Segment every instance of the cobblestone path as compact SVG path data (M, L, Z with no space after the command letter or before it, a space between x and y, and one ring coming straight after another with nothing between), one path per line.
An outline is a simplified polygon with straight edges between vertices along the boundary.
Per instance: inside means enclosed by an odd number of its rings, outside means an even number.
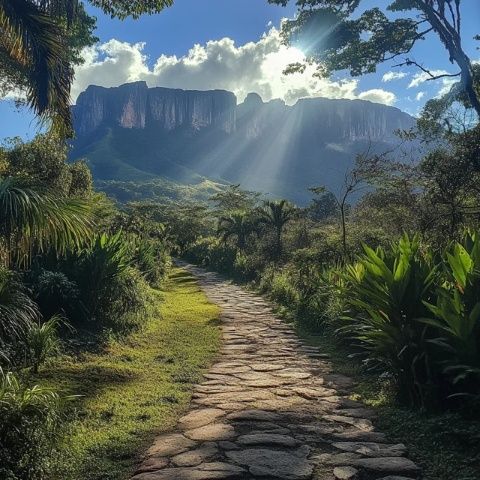
M316 348L304 345L288 325L276 317L264 299L223 280L217 275L189 265L184 266L197 277L208 298L222 308L223 345L215 363L204 377L204 381L195 388L191 410L179 421L176 432L159 436L148 451L134 478L140 480L278 479L293 480L373 479L402 480L420 477L419 468L406 456L405 445L388 443L384 435L373 428L374 412L348 398L351 379L333 374L327 358Z

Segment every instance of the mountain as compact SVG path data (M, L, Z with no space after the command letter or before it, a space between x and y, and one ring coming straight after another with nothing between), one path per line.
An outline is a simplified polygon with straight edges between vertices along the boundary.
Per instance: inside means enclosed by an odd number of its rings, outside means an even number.
M288 198L300 204L305 203L310 196L307 190L310 186L324 185L334 191L339 189L345 173L352 164L356 154L366 150L383 151L399 142L394 133L396 129L409 129L416 123L413 118L396 108L361 100L339 100L320 98L301 99L292 107L279 100L264 102L258 94L249 94L243 103L238 105L234 94L226 91L189 91L165 88L148 88L145 82L136 82L113 88L91 86L79 96L73 111L76 139L73 145L72 158L87 158L96 180L107 186L109 182L153 182L157 180L185 185L221 184L226 182L241 183L242 187Z

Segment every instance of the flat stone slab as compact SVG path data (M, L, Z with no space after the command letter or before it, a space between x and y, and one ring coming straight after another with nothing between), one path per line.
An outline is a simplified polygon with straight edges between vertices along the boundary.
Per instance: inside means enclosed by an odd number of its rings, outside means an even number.
M213 408L207 408L195 410L184 416L180 419L178 424L181 429L189 430L193 429L209 424L213 422L219 418L225 415L225 411L221 409Z
M354 460L352 464L353 466L360 467L373 472L378 473L419 474L420 470L419 467L409 459L404 457L385 457L383 458L367 458Z
M146 453L147 456L167 457L179 454L195 446L195 442L180 434L165 434L157 437L154 443Z
M230 440L236 436L235 430L232 426L228 424L219 423L217 424L212 424L201 427L194 429L185 431L184 434L187 437L192 440L205 441L211 441Z
M226 453L227 457L232 461L247 468L252 475L257 476L264 476L287 480L306 480L310 479L313 472L313 467L308 461L305 452L300 451L292 453L284 451L265 449L243 449L245 450L234 451Z
M238 466L220 462L214 462L212 463L205 463L196 467L186 468L170 468L154 472L142 473L134 476L132 480L217 480L240 479L244 478L245 470Z
M202 447L177 455L172 458L172 462L175 466L179 467L192 466L196 466L202 463L212 459L219 451L215 444L204 444Z
M331 445L343 451L355 453L370 457L396 457L404 455L406 452L406 447L402 444L381 444L370 442L336 442Z
M358 476L358 470L352 467L335 467L333 471L333 474L336 480L354 480L359 477Z
M299 442L292 437L287 435L275 434L264 433L262 434L253 434L243 435L239 437L236 442L238 446L268 445L272 446L287 447L292 448L298 446Z

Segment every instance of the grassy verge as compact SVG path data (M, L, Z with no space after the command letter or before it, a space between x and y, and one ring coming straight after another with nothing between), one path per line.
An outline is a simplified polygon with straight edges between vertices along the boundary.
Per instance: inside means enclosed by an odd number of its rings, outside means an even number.
M219 346L220 334L217 321L219 312L218 308L209 302L191 275L180 269L174 269L162 291L153 291L154 300L148 311L148 318L145 328L120 342L111 342L101 353L85 353L75 358L60 358L45 369L42 375L44 383L56 385L69 392L81 395L74 403L75 411L68 426L64 451L68 452L59 462L57 479L66 480L118 480L127 479L134 469L139 455L147 448L155 435L174 426L178 417L188 406L191 396L192 384L198 380L202 371L211 361Z
M456 413L429 414L425 412L403 408L396 403L394 393L387 388L387 383L376 375L370 375L360 368L358 362L348 356L349 352L328 335L315 335L297 325L297 333L310 344L317 346L324 352L329 354L335 371L349 376L355 379L357 383L354 389L352 398L361 401L375 409L378 415L376 426L395 442L405 443L409 451L409 457L422 467L425 480L480 480L480 422L469 420Z

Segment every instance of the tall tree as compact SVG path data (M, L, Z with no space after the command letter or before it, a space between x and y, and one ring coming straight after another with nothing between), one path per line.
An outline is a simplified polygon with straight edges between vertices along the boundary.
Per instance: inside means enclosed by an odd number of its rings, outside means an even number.
M286 224L293 219L296 213L296 209L292 204L285 200L278 201L266 201L263 208L260 212L259 223L264 225L273 229L274 233L274 253L277 260L281 257L283 249L282 236L283 231Z
M238 211L219 218L218 233L222 235L223 241L226 241L231 238L235 238L238 249L242 251L246 249L248 236L254 231L254 225L251 216L248 212L242 211Z
M284 22L282 32L286 43L300 44L309 60L318 62L320 71L324 75L329 75L332 71L347 70L354 76L375 72L378 64L404 56L403 60L397 65L413 65L419 67L431 80L448 76L460 78L462 87L471 105L480 117L480 94L476 86L476 74L472 64L463 47L461 35L461 0L390 0L384 12L378 7L360 11L365 2L361 0L296 0L299 10L295 19ZM426 38L430 34L435 34L447 51L449 61L459 67L459 73L436 75L409 56L417 42ZM268 0L269 2L285 6L290 0ZM301 70L306 67L301 64L291 65L290 71ZM388 17L386 11L392 12L395 16L394 20ZM472 7L474 2L464 2Z

